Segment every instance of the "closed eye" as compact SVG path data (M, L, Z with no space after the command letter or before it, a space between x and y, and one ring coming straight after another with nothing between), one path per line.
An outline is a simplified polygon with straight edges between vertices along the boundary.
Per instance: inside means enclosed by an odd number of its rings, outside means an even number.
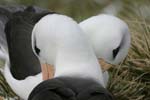
M34 49L36 54L39 55L40 51L41 50L37 47L36 42L36 40L34 44Z
M113 57L114 59L117 55L120 49L120 46L117 47L117 48L113 50Z

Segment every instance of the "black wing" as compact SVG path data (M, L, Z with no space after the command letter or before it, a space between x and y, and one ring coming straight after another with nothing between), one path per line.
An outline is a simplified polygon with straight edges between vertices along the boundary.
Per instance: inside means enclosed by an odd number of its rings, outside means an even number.
M38 59L34 54L32 50L31 42L31 38L32 30L34 26L38 20L36 19L39 19L49 13L45 11L40 13L37 13L35 8L31 6L32 7L28 7L23 11L19 11L12 14L12 16L7 23L5 29L5 31L7 39L9 55L10 59L11 67L10 69L13 76L15 78L19 80L25 79L26 77L35 75L41 72L41 69L40 64Z
M91 79L85 78L74 78L65 77L61 78L58 79L62 80L65 83L67 87L73 90L76 95L76 99L79 100L114 100L114 98L110 92L105 88L101 85L95 81Z
M29 100L76 100L75 95L75 93L64 84L63 81L62 81L58 79L53 79L45 81L40 84L35 88L34 89L31 93L28 99Z

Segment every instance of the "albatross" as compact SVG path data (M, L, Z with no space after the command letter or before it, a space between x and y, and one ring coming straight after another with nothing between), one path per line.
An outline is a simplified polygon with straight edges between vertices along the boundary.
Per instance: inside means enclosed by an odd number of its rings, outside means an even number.
M28 97L33 88L39 84L41 81L42 83L42 76L40 72L40 65L36 58L31 51L31 47L30 43L32 39L30 41L30 37L32 32L33 27L35 27L35 24L45 16L49 14L52 14L53 16L53 13L45 11L40 12L36 11L36 8L30 7L29 7L24 10L19 11L11 13L10 12L9 10L6 10L6 14L7 15L3 14L5 18L10 19L5 21L7 22L5 29L7 42L8 44L8 51L6 54L7 56L2 58L5 58L6 62L5 64L4 75L7 81L10 86L15 92L17 94L23 99L27 100ZM103 79L104 78L100 78L97 80L99 85L101 81L102 87L104 86ZM40 53L40 49L36 46L35 45L35 50L38 55ZM22 40L26 40L26 42L22 43L21 42ZM69 30L70 32L72 31L68 28L65 30ZM11 17L10 18L7 14L11 15ZM19 47L14 44L17 44L21 47ZM43 63L43 60L40 60L41 63ZM60 22L58 21L57 21L56 25ZM52 61L51 63L47 63L49 64L53 64ZM1 9L1 11L4 11L4 9ZM56 14L55 16L59 16L59 13L58 15ZM70 78L65 78L65 80L68 79ZM17 62L20 60L22 62ZM55 23L51 23L52 25ZM66 26L63 27L66 28ZM17 38L15 37L16 35L17 37ZM36 43L36 41L33 42ZM4 45L0 46L3 47L3 46ZM25 48L24 49L24 50L21 49ZM52 56L51 56L52 58L54 57ZM73 80L75 78L74 76ZM79 79L81 79L80 76ZM54 49L49 49L52 50ZM8 54L9 51L9 56ZM33 61L32 63L30 62ZM30 63L28 64L25 63Z
M85 35L82 30L74 20L69 17L62 15L57 14L53 14L51 15L47 15L42 18L36 24L33 29L32 34L32 47L34 52L37 56L39 59L41 63L45 63L52 64L54 67L55 72L54 74L54 78L45 81L40 84L35 88L34 88L29 97L28 100L63 100L61 99L70 100L113 100L113 98L111 94L106 90L103 78L103 74L102 71L92 47L88 42L88 38ZM57 27L58 29L55 28Z
M32 50L31 42L31 38L32 28L36 22L36 21L40 20L41 17L44 16L49 13L49 14L54 12L52 12L47 11L47 10L36 7L35 7L15 6L1 6L0 9L0 23L1 25L0 29L0 33L1 37L0 38L0 58L5 61L5 66L3 72L5 78L8 83L15 93L20 97L26 100L27 100L28 96L33 88L42 81L41 69L40 64L38 59L34 54Z
M104 62L103 59L107 62L113 64L117 64L123 60L124 60L128 52L128 50L130 46L130 33L127 25L125 22L118 18L113 16L103 14L101 15L95 16L83 21L79 24L82 29L87 37L87 43L90 43L94 49L96 56L100 61L100 62ZM58 77L57 76L57 72L56 74L56 78L49 80L43 82L36 87L31 93L29 97L29 100L41 100L45 97L47 93L51 93L53 90L53 97L54 100L60 98L57 94L64 94L62 95L71 99L67 99L69 100L75 100L75 96L77 100L100 100L98 99L105 100L110 100L114 99L108 91L104 91L107 90L101 86L97 84L98 82L93 81L92 82L90 78L79 78L75 77L71 79L69 75ZM42 54L42 50L43 46L42 44L44 43L40 43L38 46L34 46L37 48L37 47L42 45L42 48L40 49L38 48L39 53L36 53L39 58L43 61L49 59L49 56L44 57L44 50ZM106 71L103 78L106 79L103 81L105 85L105 87L108 81L108 74ZM86 72L82 74L81 73L80 77L87 75L86 73L89 69L92 73L93 72L90 68L92 67L90 66L88 70L88 68L84 70ZM83 44L81 43L85 40L83 39L79 39L78 41L77 39L77 44ZM75 53L76 56L83 56L81 53L77 54ZM71 61L72 56L68 56L69 60ZM38 36L36 37L35 35L35 40L38 39L40 40ZM36 31L35 33L36 35L40 32ZM42 93L39 91L43 89ZM56 71L57 71L57 65L55 70ZM79 45L79 47L77 48L83 47ZM56 86L53 89L52 86ZM57 60L57 58L55 62L56 64ZM57 89L58 85L59 83L59 89L58 87ZM51 39L47 39L45 40L49 40ZM36 45L36 43L32 45ZM64 53L62 55L66 53L64 51ZM64 91L66 91L66 95L65 93ZM46 100L50 100L48 99L46 98ZM58 54L53 53L56 55ZM65 56L64 59L66 60ZM66 89L63 88L65 87Z
M128 53L128 51L130 47L130 40L131 42L130 33L128 26L124 21L117 17L112 15L104 14L98 14L100 15L93 16L80 22L79 25L87 36L90 44L91 44L98 59L103 69L104 72L103 76L104 74L105 84L109 83L108 82L109 76L107 71L112 65L116 65L123 61L126 57Z
M35 67L33 67L34 70L33 71L29 70L32 72L32 77L31 75L27 75L23 78L18 80L19 79L15 79L12 73L7 74L9 73L7 72L11 72L8 66L12 66L10 65L12 64L8 63L11 59L7 59L7 61L6 65L4 73L5 72L6 79L9 84L16 93L22 98L27 99L28 96L31 91L36 85L42 81L41 74L39 73L35 75L35 73L33 76L33 72L34 73L40 68L38 67L39 65ZM22 91L21 93L21 89L23 89L27 90L27 91L23 93ZM40 49L36 48L36 52L39 52L39 50ZM32 14L34 11L34 9L30 9L31 11L30 10L30 14L32 10L33 11ZM32 28L30 27L31 28L27 28L27 30L29 29L31 32ZM22 75L20 76L24 75L21 73L17 75ZM41 20L39 19L43 16L39 15L42 16L36 21ZM19 91L15 89L20 89ZM14 81L13 83L12 85L12 81ZM30 34L31 36L31 33L27 33ZM40 62L35 63L37 64ZM10 25L6 26L9 27L9 26ZM26 11L28 11L27 9ZM28 24L31 24L32 25L31 23ZM29 39L28 41L30 41ZM35 57L34 59L36 59ZM13 27L13 24L12 25ZM25 25L26 27L26 24ZM34 26L34 23L33 25ZM13 28L12 29L13 31ZM25 67L24 68L25 70ZM12 78L9 78L10 77ZM34 80L36 81L33 81Z
M123 61L127 55L130 45L130 40L131 42L130 36L130 32L128 26L124 21L117 17L110 15L104 14L100 14L96 16L93 16L79 23L80 28L81 27L88 39L88 41L92 46L101 66L103 69L103 75L105 84L107 85L109 77L107 69L108 70L112 65L116 65ZM52 73L51 69L49 72ZM53 73L55 73L54 71Z

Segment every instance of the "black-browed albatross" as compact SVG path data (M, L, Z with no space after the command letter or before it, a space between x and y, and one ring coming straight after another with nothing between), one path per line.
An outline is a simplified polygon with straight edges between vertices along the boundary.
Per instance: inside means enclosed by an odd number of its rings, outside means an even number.
M87 36L89 41L91 44L97 57L98 58L100 63L103 68L104 74L105 84L109 83L108 82L109 76L107 72L107 70L111 67L110 64L116 65L123 61L126 57L127 56L130 45L130 40L131 42L130 36L130 32L128 26L124 21L119 18L115 16L104 14L98 14L100 15L93 16L87 19L86 19L79 23L80 27L82 28L84 32Z
M113 100L113 98L111 94L106 90L103 78L102 70L95 55L91 45L88 42L87 38L81 29L75 21L68 17L63 15L53 14L51 15L47 15L45 16L40 20L36 24L33 29L32 34L32 47L34 52L37 56L39 59L41 63L45 63L52 64L54 67L55 71L54 78L43 82L35 88L34 89L31 93L28 100L43 100L43 98L46 100L101 100ZM37 51L36 49L38 49L38 53ZM58 29L55 28L57 27Z
M12 20L8 22L8 25L6 29L6 33L9 33L7 34L9 38L9 34L11 33L12 34L13 33L13 30L12 33L7 30L7 28L9 29L9 28L12 28L12 30L16 28L13 28L13 27L16 27L16 26L13 26L15 24L13 23L14 20L15 22L20 20L20 18L17 18L15 19L15 18L12 18L13 20ZM15 17L22 17L20 15L21 12L18 12L14 14L15 15ZM21 14L23 16L25 13L29 13L30 12L30 10L32 10L32 9L28 9L28 10L26 10L26 12L24 12ZM17 27L19 27L19 25L23 24L24 25L25 24L26 27L26 23L22 22L18 24L17 22ZM26 94L27 92L29 93L28 90L30 88L31 91L31 87L28 87L27 91L25 92ZM27 79L29 83L29 80L32 80L33 78L30 77L30 78ZM5 71L8 71L9 70L8 67L5 67L6 70ZM15 88L17 88L20 89L20 86L16 86ZM26 82L24 82L23 81L18 83L22 83L25 84ZM31 27L27 27L27 29L29 29L30 30ZM5 76L12 76L10 74ZM43 17L41 15L37 15L41 17ZM11 80L11 81L15 81L16 82L16 80ZM35 84L39 83L39 82L35 83L33 82ZM33 24L32 22L31 23L29 22L30 24ZM23 17L23 19L27 17ZM29 20L25 20L25 21L29 21ZM19 94L23 92L19 92ZM35 11L32 11L32 13ZM16 31L19 32L19 30ZM23 75L21 72L20 75L22 74ZM9 25L11 25L11 27ZM39 79L37 79L39 81ZM34 87L32 86L32 88ZM23 29L23 28L20 28ZM25 28L26 31L26 28ZM10 40L10 39L7 39ZM29 10L29 12L28 11ZM27 75L27 76L29 76ZM23 95L21 94L21 95ZM27 95L26 96L27 97ZM16 15L15 14L16 14ZM13 17L14 17L14 16ZM37 17L37 16L36 16ZM17 20L18 19L18 20ZM39 19L38 19L39 20ZM37 21L37 20L36 20ZM12 21L12 22L11 22ZM34 22L34 21L33 21ZM16 24L16 23L15 23ZM12 24L12 25L11 24ZM13 27L12 27L13 26ZM8 45L9 46L9 45ZM9 48L10 48L10 47ZM28 49L29 50L29 49ZM37 49L38 50L38 49ZM39 67L38 67L39 68ZM15 72L16 73L16 72ZM19 75L19 74L18 74ZM29 80L28 80L29 79ZM9 80L10 81L10 80ZM11 83L11 82L10 82ZM32 83L32 82L31 82ZM30 84L30 83L29 84ZM19 84L18 84L19 85Z

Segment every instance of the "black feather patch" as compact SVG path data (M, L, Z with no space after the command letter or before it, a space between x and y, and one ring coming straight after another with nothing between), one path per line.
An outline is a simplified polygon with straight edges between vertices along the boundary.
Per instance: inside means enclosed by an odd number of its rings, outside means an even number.
M117 47L117 48L113 50L113 57L114 59L117 55L120 49L120 46Z
M19 80L23 80L24 79L28 76L31 76L36 75L41 72L40 62L33 52L31 42L32 41L31 39L32 31L34 26L40 19L48 14L52 14L49 11L38 7L31 7L33 6L25 7L26 6L20 7L16 6L12 8L13 7L9 6L5 8L9 10L8 11L0 7L0 15L2 19L0 19L3 23L3 21L8 23L5 26L5 33L8 46L8 47L10 62L11 65L10 68L11 73L15 79ZM39 49L36 44L34 48L34 45L33 47L38 55L40 53L40 49ZM6 21L4 20L3 19L6 18Z
M115 100L115 99L112 94L103 87L98 83L90 79L76 78L62 77L58 77L56 78L51 79L41 82L40 84L35 87L29 96L28 100ZM73 83L76 82L76 84Z
M34 49L36 54L39 55L40 51L41 50L37 47L36 42L35 40L34 45Z

